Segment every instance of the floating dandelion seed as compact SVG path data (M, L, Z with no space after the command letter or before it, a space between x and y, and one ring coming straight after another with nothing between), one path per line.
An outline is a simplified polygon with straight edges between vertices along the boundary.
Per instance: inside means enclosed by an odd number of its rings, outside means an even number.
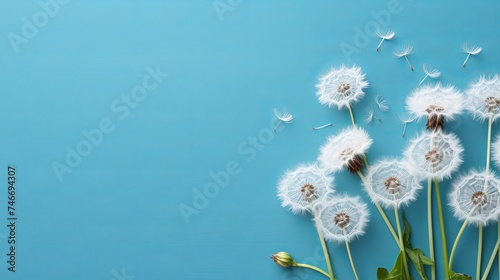
M381 122L382 122L382 119L378 117L374 114L374 109L371 107L369 107L365 109L365 123L368 124L372 122L375 119Z
M425 74L426 74L424 78L420 81L419 86L429 77L432 78L437 78L441 76L441 72L437 69L430 68L425 64L423 64L423 70Z
M413 47L410 45L405 45L400 51L396 52L394 52L394 54L396 57L397 58L402 58L404 57L411 71L413 71L414 70L408 58L409 55L413 53Z
M304 164L294 168L296 169L286 171L280 180L277 187L278 191L278 196L282 202L282 207L289 207L293 213L299 213L312 212L317 203L321 202L325 196L333 192L333 178L327 174L315 164Z
M390 40L395 36L395 32L389 30L385 32L381 32L381 31L377 29L375 33L377 37L381 38L381 40L376 49L377 53L382 44L385 40Z
M406 130L407 126L408 123L412 123L415 119L417 117L413 116L405 116L399 115L398 117L401 123L403 123L404 126L402 134L402 137L406 136L405 135Z
M313 127L312 130L319 130L324 128L329 127L333 125L332 123L327 123L329 124L321 125L323 126Z
M468 43L463 43L461 47L462 52L467 53L467 56L465 60L462 65L464 68L471 55L475 56L475 55L479 54L482 50L482 48L477 46L469 46Z
M283 110L281 113L276 107L274 110L274 114L279 120L278 124L275 126L274 131L275 133L281 123L284 122L284 123L288 123L292 122L293 118L294 117L285 110L287 109L283 109Z
M343 65L338 68L333 68L327 73L319 78L319 84L316 85L317 89L316 94L320 103L331 107L337 106L339 110L343 107L349 107L363 98L364 94L364 89L369 86L365 78L365 75L359 66L347 67Z
M452 191L449 195L449 202L454 212L454 216L461 220L467 220L469 223L477 225L486 225L497 220L498 214L500 214L500 180L491 172L478 172L473 170L466 175L458 179L452 186Z
M465 92L468 98L466 105L466 109L472 113L475 118L484 121L491 117L493 122L500 119L500 76L497 74L489 78L482 76L475 82L470 84L469 87Z
M374 99L378 107L381 111L385 112L389 110L389 106L387 101L382 95L378 94L377 94Z
M361 128L356 126L345 129L338 134L328 137L325 144L322 145L320 149L320 154L318 158L319 162L327 171L332 173L340 170L343 168L347 167L350 172L355 173L361 169L363 165L362 157L369 148L373 142L366 131Z

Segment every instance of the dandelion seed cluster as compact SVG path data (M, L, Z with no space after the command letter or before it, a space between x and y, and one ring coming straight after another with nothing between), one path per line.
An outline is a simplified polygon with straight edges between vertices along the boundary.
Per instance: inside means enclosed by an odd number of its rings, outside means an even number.
M371 166L368 170L366 178L363 182L366 191L372 200L381 204L386 208L398 208L403 205L407 205L417 199L417 192L422 189L419 180L417 180L414 173L407 162L403 160L388 159L390 160L382 160Z
M483 172L471 171L454 182L451 193L449 195L449 203L454 212L454 216L461 220L467 220L469 223L477 225L481 224L485 225L498 220L500 212L500 181L493 172Z
M492 121L497 121L500 117L500 77L498 74L489 78L482 76L476 81L470 84L468 89L466 91L467 98L466 109L477 119L482 121L486 120L490 117L492 117Z
M426 128L430 130L434 130L443 129L445 120L452 120L463 112L464 100L462 95L454 86L444 86L439 83L432 85L424 85L412 91L406 101L406 109L412 114L419 119L425 117L427 118Z
M325 202L320 208L321 209L315 217L315 221L317 226L324 234L325 239L330 241L341 242L350 241L355 238L364 234L366 226L369 220L369 213L366 204L361 201L359 197L351 197L346 196L342 197L333 197Z
M326 74L319 78L319 82L317 85L317 90L316 94L321 104L331 107L337 107L340 109L344 107L348 107L362 99L364 95L364 89L368 87L368 83L365 78L365 75L359 66L348 67L343 65L338 68L333 68Z
M289 207L293 213L297 213L302 214L313 211L318 202L320 202L328 195L334 192L334 178L326 173L315 164L302 164L292 170L286 171L278 184L278 196L282 202L282 207Z
M328 172L333 173L337 172L344 168L348 168L349 172L356 172L360 170L363 165L363 162L360 157L369 149L372 144L372 140L366 131L358 127L350 127L340 132L339 134L328 137L325 144L320 149L320 154L318 158L320 163Z
M421 178L436 178L440 180L451 177L451 174L457 170L462 162L462 158L463 148L459 140L454 134L441 132L424 132L416 138L411 141L410 144L404 153L410 165L419 172Z

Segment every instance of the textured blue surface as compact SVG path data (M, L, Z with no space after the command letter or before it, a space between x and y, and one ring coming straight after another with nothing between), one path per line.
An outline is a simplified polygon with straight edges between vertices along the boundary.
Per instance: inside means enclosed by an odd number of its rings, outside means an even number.
M268 257L278 251L288 251L300 261L306 261L326 268L311 218L295 216L280 206L274 186L285 169L316 159L319 147L327 136L349 125L349 113L321 106L315 96L315 80L333 65L353 63L361 65L370 83L365 99L354 107L356 117L362 122L364 109L372 105L375 94L384 95L392 109L379 115L383 121L364 126L376 141L368 154L371 161L384 157L400 155L408 139L425 125L410 123L405 139L397 115L404 112L404 97L424 77L421 66L425 62L443 71L440 81L464 88L470 80L500 71L499 4L492 1L372 1L250 1L246 0L188 1L59 1L45 23L41 1L0 1L0 58L1 62L0 93L1 169L13 164L18 169L17 218L17 273L7 272L7 186L7 171L0 172L0 277L4 279L118 279L202 279L327 279L315 272L280 269ZM371 204L372 219L366 235L352 243L352 251L361 279L374 279L377 266L391 268L398 250ZM484 167L486 126L465 115L447 126L458 134L466 149L463 170ZM413 227L413 243L428 253L424 195L405 211ZM468 228L459 247L454 267L463 272L474 275L477 231ZM192 206L197 192L218 183L209 174L231 171L228 184L214 193L189 218L182 217L179 207ZM101 126L107 131L81 160L74 159L65 174L54 172L54 163L66 164L68 149L86 148L84 130L93 132ZM364 43L358 30L370 29L383 13L382 26L396 31L396 37L375 53L378 40L368 34ZM336 276L340 279L353 279L344 245L329 244ZM156 67L170 75L148 81L158 84L138 101L126 103L125 99ZM271 133L272 108L286 106L296 119L278 134ZM339 192L361 195L368 202L357 177L344 172L335 176ZM393 58L392 51L406 44L414 45L415 53L409 57L416 70L411 72L404 61ZM465 69L460 66L466 55L459 51L463 41L483 47L483 53L470 59ZM449 250L461 224L445 209ZM488 258L495 241L496 227L485 229L484 259ZM442 280L440 238L436 230L436 252ZM30 31L23 18L32 23L34 15L40 27ZM334 126L313 133L312 127L331 122ZM340 48L348 44L358 49L346 56ZM444 182L441 190L447 194L450 182ZM492 275L499 275L495 264Z

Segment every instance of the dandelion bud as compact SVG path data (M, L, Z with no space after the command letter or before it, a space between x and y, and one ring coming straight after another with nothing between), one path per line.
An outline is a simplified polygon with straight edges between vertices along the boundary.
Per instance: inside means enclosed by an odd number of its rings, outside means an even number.
M284 268L287 268L291 266L296 266L297 264L293 258L292 259L291 255L285 252L279 252L275 254L271 256L271 257L276 264Z

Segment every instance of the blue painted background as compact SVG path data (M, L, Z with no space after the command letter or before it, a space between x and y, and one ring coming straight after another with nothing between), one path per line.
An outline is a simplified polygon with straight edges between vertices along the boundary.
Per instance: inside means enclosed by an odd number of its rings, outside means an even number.
M316 79L333 65L356 63L362 67L370 84L365 99L353 108L361 124L365 108L374 105L373 96L383 94L391 107L388 113L377 112L382 121L364 125L375 141L368 155L371 161L387 156L398 156L410 137L423 128L423 123L409 125L406 139L401 137L402 127L397 116L404 112L404 98L424 76L421 66L425 62L443 71L440 81L464 89L474 77L500 72L499 4L489 1L372 1L250 1L246 0L174 1L91 1L65 0L44 8L49 1L1 1L0 17L0 105L1 146L0 153L0 201L0 279L118 279L326 279L314 272L281 269L268 257L278 251L289 251L298 261L307 261L326 269L311 217L295 216L280 206L274 186L285 169L316 159L319 147L327 136L349 125L349 113L321 106L315 96ZM372 220L365 235L351 245L361 279L374 279L377 266L391 268L398 250L372 204ZM484 167L486 128L465 115L447 126L458 134L466 148L464 170ZM17 273L7 272L7 165L17 167ZM406 210L413 230L413 243L428 253L424 195ZM477 231L468 228L460 244L454 266L462 272L474 274L476 245ZM111 127L86 156L68 166L65 158L70 150L87 141L83 131L95 131L103 120ZM156 68L168 74L139 102L127 103L123 100ZM336 276L340 279L353 279L344 245L329 244ZM226 186L215 190L194 209L193 200L206 185L217 183L210 175L228 169L233 172ZM361 195L368 202L357 177L344 172L335 176L339 192ZM296 119L277 134L271 133L273 108L286 106ZM364 31L375 23L398 33L376 53L377 39ZM416 70L411 72L405 62L394 58L391 52L405 44L413 44L415 53L409 57ZM482 54L469 60L466 69L460 66L465 57L459 47L464 41L484 47ZM449 249L461 224L445 209ZM496 227L485 229L484 259L488 258L496 238ZM436 230L436 255L441 268L441 250ZM23 28L36 20L39 26L23 35ZM310 128L331 122L333 127L314 132ZM357 50L347 56L340 48L348 44ZM192 207L192 215L183 217L179 208ZM57 163L67 166L62 175L53 169ZM441 190L447 193L450 183L444 182ZM390 14L383 20L375 16Z

